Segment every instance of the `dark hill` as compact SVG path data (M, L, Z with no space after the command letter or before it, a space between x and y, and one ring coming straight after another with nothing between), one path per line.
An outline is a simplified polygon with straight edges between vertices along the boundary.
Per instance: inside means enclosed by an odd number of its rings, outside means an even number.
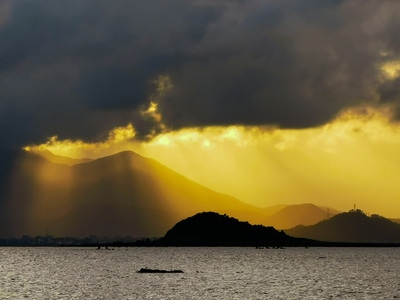
M267 227L260 225L252 225L247 222L241 222L234 218L223 215L213 212L202 212L179 222L171 229L167 233L159 242L163 245L184 246L277 246L304 245L305 240L292 238L281 231L278 231L272 227Z
M348 212L339 214L327 220L322 221L312 226L299 226L284 231L291 236L314 239L322 241L344 242L359 243L400 243L400 224L395 223L383 217L376 215L368 216L360 210L352 210Z

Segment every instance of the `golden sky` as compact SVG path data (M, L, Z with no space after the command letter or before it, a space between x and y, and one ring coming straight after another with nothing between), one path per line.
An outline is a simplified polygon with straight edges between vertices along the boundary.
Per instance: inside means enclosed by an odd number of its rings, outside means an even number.
M262 207L278 204L293 204L309 202L345 211L351 209L355 205L368 213L375 213L390 217L398 217L400 213L399 199L400 195L399 175L400 157L400 124L392 121L390 108L377 109L365 106L343 111L331 122L323 126L308 129L294 130L255 126L238 126L190 128L162 133L147 141L135 140L135 127L131 124L111 130L106 140L96 143L89 143L79 140L59 140L55 135L42 145L30 146L29 150L48 150L58 155L79 158L85 157L96 158L127 150L132 150L144 156L152 158L193 180L219 192L231 195L245 202ZM158 113L156 104L152 103L146 113L153 113L160 122L162 118Z

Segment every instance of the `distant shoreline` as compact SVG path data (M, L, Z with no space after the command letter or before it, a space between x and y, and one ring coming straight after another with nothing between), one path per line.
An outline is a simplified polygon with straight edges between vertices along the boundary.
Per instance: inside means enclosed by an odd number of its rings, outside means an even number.
M288 248L331 248L335 247L342 248L395 248L400 247L400 243L364 243L342 242L333 242L313 241L309 244L305 243L296 245L292 244L282 244L278 246L266 245L261 245L256 246L252 245L211 245L207 244L201 245L174 245L162 244L157 241L139 241L135 242L130 242L126 243L122 242L98 243L66 244L53 245L49 244L12 244L14 243L6 244L1 244L0 248L8 247L23 248L33 247L38 248L72 248L76 247L89 248L94 248L103 250L109 250L117 248L170 248L172 247L181 248L185 247L190 248L241 248L239 247L248 248L256 248L260 250L272 250Z
M328 247L338 247L359 248L363 247L368 248L383 248L400 247L400 243L358 243L336 242L323 242L315 241L315 244L291 245L287 245L283 244L280 246L269 246L261 245L257 246L243 245L228 245L230 246L222 245L162 245L155 243L148 244L140 243L129 243L125 244L121 243L99 244L83 244L79 246L75 245L61 245L58 247L86 247L117 248L146 247L171 248L169 247L183 248L181 247L196 248L219 248L241 248L239 247L248 248L261 248L258 250L266 250L270 249L272 250L286 248L305 248Z
M372 243L361 244L355 243L332 243L330 244L319 244L306 246L302 245L291 245L279 247L264 246L260 246L260 248L260 250L266 249L266 250L270 249L272 250L286 248L332 248L336 247L341 248L363 248L361 247L370 248L385 248L400 247L400 244ZM251 248L255 248L259 247L259 246L240 246L242 245L234 246L212 246L208 245L200 246L184 246L178 245L180 246L172 245L144 245L122 246L118 246L108 245L108 247L115 248L120 248L127 247L125 248L136 247L148 247L169 248L173 247L180 248L184 247L193 248ZM91 246L93 245L83 245L79 247L97 247L97 245ZM75 247L73 246L59 246L62 247Z
M133 245L115 246L111 244L109 245L101 245L99 250L112 250L120 248L254 248L260 250L273 250L289 248L396 248L400 247L400 244L369 244L357 244L351 243L347 244L343 243L333 243L328 245L326 244L321 245L303 246L291 246L273 247L241 246L181 246L177 246L143 245ZM0 248L94 248L98 249L98 245L0 245Z

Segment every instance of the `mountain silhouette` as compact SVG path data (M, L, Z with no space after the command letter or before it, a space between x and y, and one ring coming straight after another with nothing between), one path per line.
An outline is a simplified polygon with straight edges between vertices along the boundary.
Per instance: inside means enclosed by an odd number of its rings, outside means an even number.
M0 149L0 237L6 237L28 235L43 235L84 237L92 234L102 236L160 237L177 222L202 211L212 211L222 214L227 214L238 219L283 229L299 224L306 225L328 216L326 210L310 204L283 206L279 205L269 208L259 208L249 205L229 196L215 192L186 178L152 159L146 158L129 151L90 161L76 161L53 156L47 153L47 157L18 149ZM394 241L392 228L394 223L386 220L390 225L382 225L381 217L373 216L374 221L381 220L377 228L350 222L340 221L339 224L329 225L336 217L318 224L317 228L325 223L326 228L320 230L301 226L287 231L290 235L328 241ZM376 233L377 237L365 237L363 231ZM352 237L349 228L360 228Z
M87 236L91 234L102 236L119 236L150 237L161 236L178 221L200 211L211 210L260 223L265 218L259 209L229 196L217 193L188 179L155 161L129 151L71 166L53 163L36 154L22 151L9 151L7 158L1 162L4 168L1 173L0 204L0 236L42 235L47 233L54 236Z
M268 217L276 213L282 209L290 205L280 204L275 205L266 207L263 208L263 210L264 214Z
M179 222L169 230L163 238L158 241L158 244L172 246L274 246L272 247L295 245L304 245L307 240L293 238L287 235L282 231L278 231L272 227L267 227L260 225L252 225L247 222L243 222L231 217L213 212L202 212Z
M335 209L322 208L310 203L305 203L307 204L289 205L283 207L273 214L267 217L264 223L274 227L278 229L286 229L294 227L298 225L312 225L317 223L327 218L329 213L330 216L334 215L338 213Z
M360 210L352 210L345 213L341 213L327 220L322 221L314 225L308 226L298 226L284 231L291 236L313 239L323 241L361 243L400 243L400 224L391 221L381 216L375 215L368 216Z
M92 159L86 158L80 159L76 159L58 155L56 155L51 152L47 150L42 150L44 151L37 152L37 154L43 157L50 162L72 166L76 164L85 163L92 161Z

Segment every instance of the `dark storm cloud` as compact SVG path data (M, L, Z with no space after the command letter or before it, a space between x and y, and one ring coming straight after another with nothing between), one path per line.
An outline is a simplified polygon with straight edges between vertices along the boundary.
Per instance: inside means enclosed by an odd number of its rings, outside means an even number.
M152 83L157 76L182 63L179 54L182 49L193 47L202 36L208 23L218 16L218 8L193 6L189 1L178 0L168 1L144 1L122 0L111 1L95 0L73 0L65 1L43 0L15 0L7 2L11 9L0 14L0 18L7 12L7 19L0 23L0 116L3 129L0 137L4 143L10 143L15 145L39 141L57 133L62 138L73 138L96 139L115 126L125 125L138 115L137 110L141 108L151 93Z
M164 102L163 110L168 121L178 127L183 126L213 124L276 124L281 126L298 128L318 125L330 120L343 108L364 103L374 104L388 100L380 90L381 83L379 65L386 60L399 59L398 40L393 34L400 19L400 3L389 1L365 1L361 3L356 1L249 1L244 4L229 7L229 13L224 14L202 40L198 55L202 57L196 61L189 62L174 75L176 84L175 91L169 100ZM390 102L399 102L398 90L391 89L394 94ZM389 57L384 57L382 53L390 53Z
M399 102L399 91L394 82L382 82L378 67L383 61L399 59L400 44L397 35L400 19L400 3L393 1L321 1L313 0L273 1L139 0L71 0L67 1L41 0L2 0L0 8L0 137L4 144L20 145L40 141L56 133L61 138L99 139L111 128L133 122L143 136L153 129L154 122L140 119L140 110L148 105L149 98L154 92L154 80L160 75L169 75L175 88L160 99L159 107L165 124L171 128L200 125L249 124L275 124L285 127L303 127L317 125L328 121L343 108L361 103Z

